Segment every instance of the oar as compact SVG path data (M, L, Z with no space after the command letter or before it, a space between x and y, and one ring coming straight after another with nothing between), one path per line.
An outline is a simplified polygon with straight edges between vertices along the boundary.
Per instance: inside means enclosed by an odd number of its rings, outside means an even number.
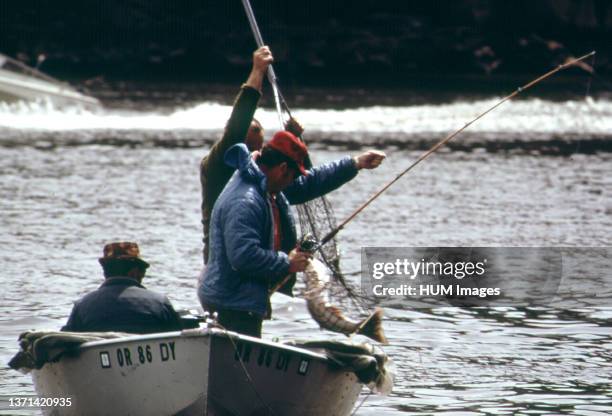
M417 165L462 132L472 124L486 115L504 103L510 100L522 92L528 89L556 73L580 62L594 55L597 52L593 51L583 56L560 65L523 86L518 88L512 93L501 100L494 105L436 144L432 148L427 151L414 162L381 189L370 197L366 202L359 207L339 225L325 236L319 243L317 249L328 242L341 230L361 212L369 205L402 177Z

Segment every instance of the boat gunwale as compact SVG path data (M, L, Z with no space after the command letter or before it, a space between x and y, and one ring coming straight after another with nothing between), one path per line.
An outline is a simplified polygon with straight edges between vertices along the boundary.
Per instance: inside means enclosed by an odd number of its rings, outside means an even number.
M222 338L230 338L234 340L241 340L269 347L283 349L329 363L335 363L337 362L323 354L312 351L307 349L276 342L266 340L215 328L202 328L180 331L176 331L147 334L130 334L127 336L85 342L78 347L79 350L92 348L119 343L128 342L164 339L171 338L186 338L209 337L215 336Z

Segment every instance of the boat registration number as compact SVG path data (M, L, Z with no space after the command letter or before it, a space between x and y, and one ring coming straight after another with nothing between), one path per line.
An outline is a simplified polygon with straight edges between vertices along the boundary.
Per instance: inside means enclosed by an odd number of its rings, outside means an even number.
M234 360L242 362L242 364L248 364L252 358L258 367L266 367L278 371L287 372L294 361L290 352L264 347L255 347L251 344L238 341L234 346L235 347ZM297 372L301 375L305 375L308 371L309 360L301 359L298 365Z
M175 361L177 356L175 346L175 342L161 342L156 344L146 344L120 347L109 351L101 351L99 354L101 368L123 367L147 364L155 362L160 362Z

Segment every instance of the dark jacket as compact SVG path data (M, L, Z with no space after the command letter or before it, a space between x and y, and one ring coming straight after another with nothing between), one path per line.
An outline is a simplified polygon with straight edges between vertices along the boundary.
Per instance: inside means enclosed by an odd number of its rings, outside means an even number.
M210 219L214 204L232 175L235 169L225 164L223 160L225 152L233 145L244 142L261 94L257 90L244 84L235 100L231 116L228 121L221 139L213 145L210 151L202 160L200 166L200 177L202 192L202 203L201 207L202 215L204 249L203 254L205 263L207 262Z
M281 251L273 251L273 228L271 208L268 197L266 177L253 160L244 144L233 146L227 153L225 160L231 166L238 168L215 204L212 215L210 233L210 258L202 280L198 288L198 295L203 306L210 305L218 308L252 312L262 316L266 315L270 288L288 274L289 262L287 253L296 246L297 239L294 221L288 204L299 204L321 196L337 188L356 176L357 170L353 160L349 157L314 168L298 179L288 188L278 194L276 199L281 219L282 240Z
M173 331L181 329L180 318L168 299L164 296L155 292L148 290L133 279L125 277L115 277L106 279L98 289L86 295L76 302L66 325L62 327L62 331L85 332L111 331L137 333L149 333Z

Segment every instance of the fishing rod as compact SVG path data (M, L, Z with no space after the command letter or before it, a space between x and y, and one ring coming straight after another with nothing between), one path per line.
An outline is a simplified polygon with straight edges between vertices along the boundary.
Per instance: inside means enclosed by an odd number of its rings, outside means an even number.
M359 207L340 224L321 239L316 250L328 242L341 230L361 212L402 177L417 165L455 137L462 132L472 124L486 115L504 103L510 100L522 92L528 89L556 73L595 55L595 50L583 56L569 61L560 65L530 82L518 88L512 93L501 100L494 105L483 112L460 128L443 139L426 152L407 168L381 189L370 197L366 202Z

